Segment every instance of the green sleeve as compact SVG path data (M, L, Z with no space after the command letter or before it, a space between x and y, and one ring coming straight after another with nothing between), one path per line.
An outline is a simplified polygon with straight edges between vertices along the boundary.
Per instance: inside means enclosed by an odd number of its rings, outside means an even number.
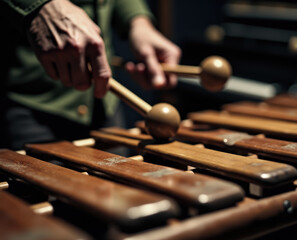
M119 29L121 34L125 36L128 32L129 28L129 24L132 18L133 18L140 15L142 16L146 16L152 20L155 23L155 19L145 1L141 0L115 0L114 17L115 15L115 26Z
M0 0L0 15L7 21L16 29L23 33L26 22L28 20L28 16L33 12L39 8L44 4L51 0Z

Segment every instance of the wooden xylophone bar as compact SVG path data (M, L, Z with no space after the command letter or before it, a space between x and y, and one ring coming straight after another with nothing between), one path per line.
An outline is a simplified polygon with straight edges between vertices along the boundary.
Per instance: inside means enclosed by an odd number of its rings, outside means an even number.
M266 136L262 134L252 135L245 132L241 132L223 128L213 129L212 127L200 126L199 124L195 124L192 120L188 119L182 122L176 137L178 139L181 141L185 141L189 143L200 143L220 147L218 148L223 149L240 154L247 155L252 153L261 156L266 157L288 163L296 164L297 150L297 145L295 142L266 137ZM145 129L144 122L137 122L136 126L143 130Z
M31 144L26 146L26 150L30 155L45 156L76 164L77 167L87 168L88 171L92 170L99 171L112 176L118 180L123 180L132 184L154 189L159 192L175 197L184 204L187 203L201 209L211 210L233 205L237 202L243 199L243 191L235 185L222 181L217 180L203 175L192 175L176 169L133 160L95 149L84 147L77 147L69 142L58 142L60 143L40 144ZM200 198L203 193L204 199Z
M223 111L222 112L209 110L210 111L197 112L191 113L187 116L196 123L214 125L212 126L228 128L236 130L246 131L252 133L259 133L274 137L280 137L285 139L289 139L293 140L297 138L297 127L296 123L288 122L279 120L262 118L260 117L254 117L235 114L230 113Z
M10 175L21 179L40 188L45 190L63 201L66 201L78 206L107 221L112 221L123 228L141 228L143 224L152 224L160 221L162 222L169 217L175 216L177 211L175 204L169 199L165 197L121 185L108 181L90 176L84 175L78 172L52 164L27 156L21 155L9 150L0 150L0 170ZM145 208L146 205L150 205L155 211L149 211L142 213L141 209Z
M289 121L296 122L297 120L297 109L292 107L283 107L270 105L266 103L243 102L242 102L238 102L240 103L227 104L223 106L223 108L226 112L251 116L273 119Z
M25 146L25 155L4 149L0 151L0 179L3 183L0 193L0 238L39 236L49 239L147 239L154 240L171 239L259 239L264 236L268 239L279 239L275 236L295 240L296 232L295 227L297 223L296 163L297 159L294 127L297 123L290 119L271 120L276 107L267 102L258 104L249 103L252 112L259 111L258 106L269 106L256 117L243 112L233 112L226 106L212 118L202 112L189 114L190 119L183 121L175 141L169 142L157 142L146 134L118 128L107 128L91 132L91 144L84 141L29 144ZM125 146L143 153L143 159L136 160L109 152L105 149L108 144ZM36 215L27 204L41 200L50 202L54 209L54 217ZM138 130L144 131L144 123L137 123ZM220 122L221 117L230 119L229 124ZM240 125L232 125L240 117ZM251 127L253 121L257 121L256 128ZM287 107L278 107L278 111L283 111ZM34 196L26 196L30 190ZM82 174L81 171L87 171L88 175ZM271 134L269 138L262 133Z
M184 143L176 141L168 143L163 143L159 144L152 142L152 139L146 135L135 135L124 129L112 128L91 132L91 136L92 136L99 141L103 141L107 143L120 144L152 154L168 160L174 161L202 169L207 169L220 175L221 176L227 176L230 178L240 180L250 184L251 194L260 195L263 190L262 188L274 186L274 187L279 186L283 187L287 184L291 184L296 177L296 169L290 165L241 156L217 151L210 149L200 148ZM257 192L254 191L258 188Z
M30 208L28 204L10 194L0 190L0 211L1 215L0 220L0 229L1 239L87 239L91 239L91 237L84 233L65 223L60 221L60 220L49 217L45 217L35 214Z

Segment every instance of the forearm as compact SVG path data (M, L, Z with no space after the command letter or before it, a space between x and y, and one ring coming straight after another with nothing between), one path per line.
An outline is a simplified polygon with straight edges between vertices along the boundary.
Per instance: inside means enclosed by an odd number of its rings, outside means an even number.
M123 35L127 36L128 33L131 26L131 22L132 20L137 18L138 17L144 17L148 19L150 19L151 22L155 22L155 19L153 15L145 2L146 1L138 0L116 0L115 3L114 14L115 18L115 24L119 30Z

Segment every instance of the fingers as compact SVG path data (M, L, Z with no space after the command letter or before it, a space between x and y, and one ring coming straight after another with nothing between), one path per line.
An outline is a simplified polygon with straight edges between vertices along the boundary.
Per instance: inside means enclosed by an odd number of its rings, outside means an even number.
M157 31L149 20L149 19L141 17L135 17L132 21L129 36L130 43L135 54L137 58L141 61L145 63L146 67L147 74L146 79L150 82L152 87L157 88L170 88L175 86L177 82L177 77L173 75L169 75L165 74L161 68L160 63L166 63L175 65L179 62L181 53L180 49L173 43L166 38L159 32Z
M64 86L73 87L78 90L85 90L90 87L91 83L91 78L87 69L86 64L86 56L82 55L70 53L65 54L65 52L59 52L53 53L45 58L40 57L40 59L43 66L48 75L55 80L60 80Z
M181 50L173 44L168 44L164 47L160 47L158 50L148 48L142 51L142 53L139 58L142 59L144 63L140 63L136 64L129 62L125 65L126 70L130 73L131 77L137 81L143 88L148 89L152 88L161 89L166 89L175 87L177 84L177 76L174 74L165 74L159 62L164 62L168 64L172 64L173 66L179 63L181 55Z
M159 88L163 88L166 86L166 82L167 82L163 71L155 54L149 54L145 59L145 63L147 67L148 74L151 81L153 87L158 89Z
M91 77L88 70L87 65L86 57L83 55L81 55L76 58L72 59L71 64L71 69L70 74L71 72L71 78L73 85L77 90L81 90L82 91L88 89L91 85Z
M167 49L167 54L165 54L165 57L164 62L166 62L168 64L176 65L179 63L181 56L181 52L180 48L174 45L170 44L169 47L168 51ZM168 84L170 87L174 87L177 85L177 81L178 79L177 75L173 74L166 74L166 79L167 77Z
M104 96L108 89L108 81L111 76L111 71L106 56L104 44L102 39L99 38L90 42L84 46L80 47L74 46L68 46L67 50L63 49L64 50L54 51L49 54L40 55L39 59L49 76L56 80L60 80L62 84L68 87L73 87L78 90L85 90L89 88L93 80L94 86L94 91L95 97L100 98ZM88 62L90 65L90 69L88 69Z
M39 60L43 66L46 72L52 79L57 80L59 79L59 76L56 65L51 59L49 59L45 56L40 55L39 57L38 55Z
M55 63L57 70L59 78L63 84L63 85L67 86L71 86L72 85L71 72L71 67L69 63L62 61L64 60L58 59Z
M88 49L87 51L87 55L91 65L91 69L92 79L94 83L94 91L95 97L100 98L102 98L106 93L108 89L108 81L111 76L111 72L107 59L104 45L103 40L97 42L92 44Z
M39 60L50 77L56 80L60 80L62 84L68 87L73 87L78 90L85 90L91 86L91 79L94 79L95 97L101 97L106 93L108 80L111 75L110 69L106 59L104 43L100 35L101 30L88 16L85 11L69 1L52 1L43 5L40 10L33 18L28 27L27 32L28 39ZM88 68L88 62L91 66L91 72Z
M147 89L147 90L152 88L151 84L150 83L147 79L147 75L146 68L144 63L141 63L135 64L131 62L127 62L125 66L126 71L130 74L132 78L136 80L140 85L142 88Z
M142 87L147 88L153 88L158 89L163 88L165 87L167 82L165 76L165 75L160 65L154 49L151 45L143 45L139 50L139 58L144 62L135 65L131 63L127 64L126 67L127 70L131 75L134 79L140 83Z

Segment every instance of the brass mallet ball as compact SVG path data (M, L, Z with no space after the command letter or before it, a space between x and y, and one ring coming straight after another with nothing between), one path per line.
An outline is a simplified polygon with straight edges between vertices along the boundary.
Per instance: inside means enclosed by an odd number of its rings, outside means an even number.
M176 134L178 130L180 123L181 119L179 114L177 110L172 105L165 103L159 103L155 105L151 108L151 109L147 114L145 118L145 122L148 133L155 139L160 140L169 140L173 138Z
M219 91L223 89L227 81L232 74L232 68L229 62L225 59L221 57L217 56L211 56L202 61L201 66L200 64L201 70L200 77L202 86L206 89L213 92Z

